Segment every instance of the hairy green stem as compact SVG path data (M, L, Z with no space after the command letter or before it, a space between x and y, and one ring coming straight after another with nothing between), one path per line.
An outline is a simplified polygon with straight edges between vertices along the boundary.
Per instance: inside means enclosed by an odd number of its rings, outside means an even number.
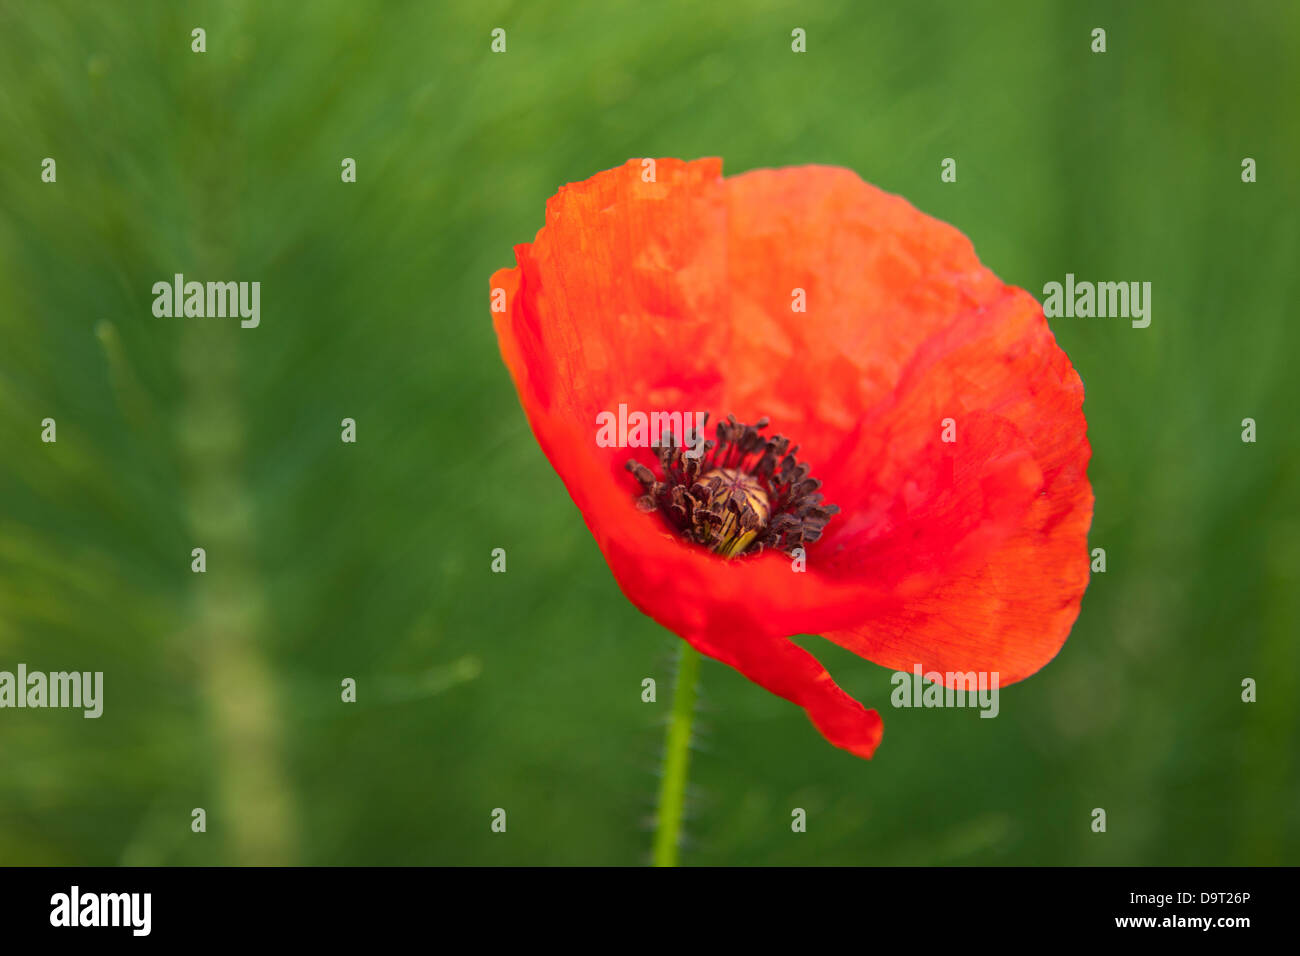
M662 776L660 785L656 829L653 850L653 866L677 866L684 801L689 767L691 738L701 654L683 640L681 647L675 684L672 711L666 735Z

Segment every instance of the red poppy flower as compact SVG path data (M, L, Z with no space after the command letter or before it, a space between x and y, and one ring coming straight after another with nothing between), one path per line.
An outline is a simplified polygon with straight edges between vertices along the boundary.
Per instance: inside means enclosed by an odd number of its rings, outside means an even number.
M718 158L689 162L660 159L649 182L639 159L558 191L534 243L516 246L517 267L493 275L495 325L502 353L536 437L585 519L622 590L635 606L700 650L803 708L829 742L869 758L881 739L881 718L840 689L813 656L788 638L817 633L876 663L899 670L998 672L1001 685L1027 677L1056 655L1076 618L1089 573L1086 540L1092 509L1081 380L1055 341L1036 299L983 268L964 235L840 167L759 170L723 180ZM686 465L679 450L603 447L596 440L599 417L622 406L635 410L709 411L724 430L702 466ZM741 423L764 419L799 448L797 456L753 429L727 423ZM806 570L783 551L802 544ZM733 557L742 529L755 532Z

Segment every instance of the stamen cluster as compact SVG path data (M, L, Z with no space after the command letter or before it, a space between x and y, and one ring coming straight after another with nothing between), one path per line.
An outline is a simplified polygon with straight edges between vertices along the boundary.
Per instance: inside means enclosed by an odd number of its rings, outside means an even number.
M811 466L797 461L798 446L791 448L788 438L759 434L770 422L765 416L753 425L740 423L731 415L716 426L716 440L705 441L701 455L689 457L690 448L676 442L674 437L658 451L663 478L638 461L630 460L626 466L642 486L643 493L637 500L637 508L648 514L658 510L682 538L729 558L773 548L789 553L818 541L828 520L840 509L823 501L821 482L810 476Z

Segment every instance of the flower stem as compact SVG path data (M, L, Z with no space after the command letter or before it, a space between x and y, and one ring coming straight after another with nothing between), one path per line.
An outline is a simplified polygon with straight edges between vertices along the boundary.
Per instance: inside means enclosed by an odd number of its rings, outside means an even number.
M666 736L653 853L653 865L659 867L677 866L683 809L689 765L692 729L701 654L683 640L681 645L674 691L673 706Z

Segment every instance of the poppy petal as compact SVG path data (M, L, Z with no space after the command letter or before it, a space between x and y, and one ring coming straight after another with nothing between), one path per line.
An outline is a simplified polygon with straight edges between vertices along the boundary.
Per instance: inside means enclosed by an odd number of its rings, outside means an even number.
M883 734L883 723L877 710L866 708L839 687L812 654L784 638L756 638L750 631L730 631L686 638L697 650L734 668L764 688L804 708L812 722L829 742L864 758L871 758Z

